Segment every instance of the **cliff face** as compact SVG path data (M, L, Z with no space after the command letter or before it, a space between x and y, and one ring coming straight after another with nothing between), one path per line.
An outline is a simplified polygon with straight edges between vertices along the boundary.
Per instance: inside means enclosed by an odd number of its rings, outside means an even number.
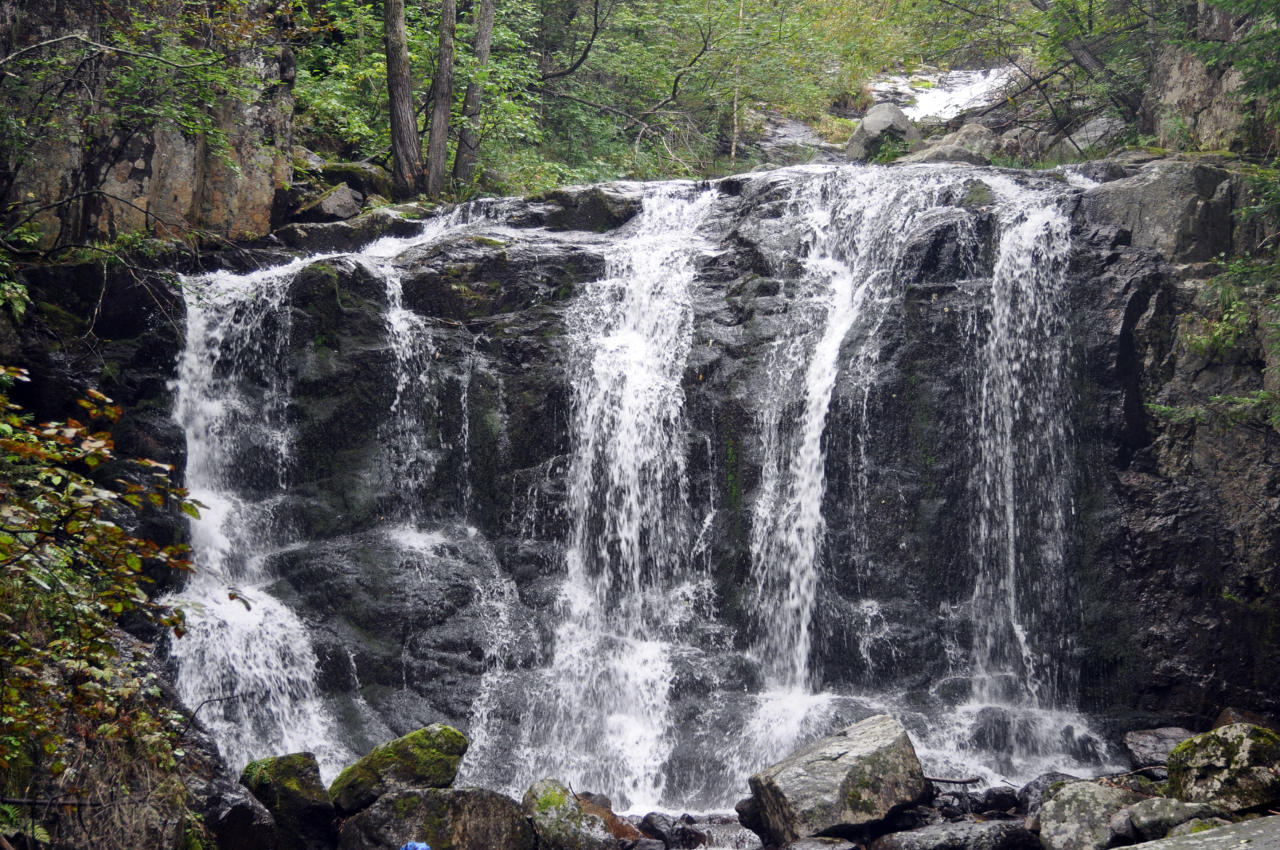
M37 130L32 144L13 151L0 176L6 205L21 201L27 208L56 204L33 220L41 229L45 244L110 240L118 235L142 231L164 235L198 230L233 239L261 237L270 231L276 194L291 179L293 57L288 47L250 48L233 52L230 71L245 96L208 104L214 125L225 136L226 146L212 145L204 135L155 117L164 112L164 103L151 103L147 91L129 93L133 107L149 110L150 118L108 121L106 111L124 108L116 104L97 105L117 66L140 61L66 40L29 55L55 57L53 66L23 66L24 79L10 103ZM80 0L61 1L52 13L49 4L27 0L6 0L0 7L0 49L8 54L78 32L95 41L103 38L104 15L114 13L97 4ZM146 11L153 21L181 20L186 7L161 1ZM246 25L274 20L275 6L251 5L241 12ZM144 39L134 49L149 49Z
M1214 396L1240 396L1271 387L1275 354L1266 343L1271 331L1260 322L1223 356L1199 355L1189 341L1198 331L1197 317L1211 312L1208 277L1216 270L1202 261L1255 244L1258 234L1242 232L1233 211L1245 199L1239 179L1209 161L1150 167L1151 175L1104 185L1085 197L1091 219L1115 221L1128 230L1130 245L1107 260L1097 274L1102 281L1120 280L1089 336L1091 394L1103 408L1103 439L1091 463L1096 473L1083 502L1095 506L1086 521L1084 587L1084 664L1087 701L1096 706L1207 717L1225 705L1240 704L1275 713L1280 681L1263 648L1277 636L1278 485L1275 457L1280 444L1276 432L1258 419L1233 425L1151 413L1150 405L1184 410L1198 407Z
M1059 198L1073 231L1061 302L1044 321L1062 322L1067 442L1055 469L1070 469L1063 581L1041 584L1035 536L1020 544L1036 650L1055 657L1052 686L1124 727L1168 719L1198 725L1228 705L1276 713L1280 679L1267 654L1278 636L1280 436L1266 426L1227 426L1155 416L1147 406L1181 407L1261 388L1271 354L1251 335L1228 357L1207 361L1186 344L1215 256L1251 239L1231 215L1245 197L1240 179L1215 158L1203 158L1089 165L1106 183L1073 191L1040 176L972 169L903 238L895 290L869 359L846 341L823 428L823 559L812 623L812 665L827 689L905 694L902 710L943 717L976 686L958 657L976 644L975 469L975 346L983 346L997 225L983 181L1015 180ZM615 246L632 235L643 189L620 183L473 209L471 222L389 257L330 256L289 274L273 307L267 289L235 310L267 317L249 340L270 357L222 360L213 380L240 386L251 413L222 463L229 493L253 506L255 535L235 545L265 572L261 589L297 612L314 655L313 685L352 750L435 720L486 724L494 759L517 748L564 617L565 544L575 533L573 458L581 449L582 322L575 306L594 282L615 274ZM774 426L763 416L789 336L823 318L804 305L802 267L812 247L792 196L813 174L774 171L715 183L691 268L690 349L681 369L683 494L672 502L688 523L689 551L710 582L678 601L654 590L644 604L692 654L672 667L668 710L680 724L739 723L768 672L751 652L771 623L751 589L759 566L758 511L771 471L769 427L794 440L805 410L788 402ZM122 450L181 463L183 436L169 414L183 332L178 298L85 266L29 279L37 304L21 329L0 322L0 357L32 366L38 395L24 400L42 415L58 416L84 384L97 383L132 413ZM406 236L420 225L377 214L348 225L294 225L280 236L299 245L352 247L389 229ZM696 738L670 753L670 787L719 787ZM406 348L387 322L396 309L430 341ZM225 254L231 263L281 261L284 254ZM291 445L282 457L270 427L277 418ZM1063 436L1046 433L1023 448L1044 463L1040 445ZM609 538L604 514L588 533ZM1033 354L1023 367L1048 368Z

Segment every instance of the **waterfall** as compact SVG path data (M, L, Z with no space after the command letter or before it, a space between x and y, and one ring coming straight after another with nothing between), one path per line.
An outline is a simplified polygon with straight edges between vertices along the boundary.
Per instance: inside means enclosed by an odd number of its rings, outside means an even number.
M305 263L301 261L245 276L217 273L183 283L187 299L187 345L179 365L176 416L187 434L187 487L202 506L202 518L191 526L196 572L186 587L171 600L186 611L186 635L170 643L180 697L210 729L234 768L265 754L312 749L330 771L349 758L315 692L316 658L299 617L271 595L264 558L291 541L276 508L287 483L293 442L288 422L290 313L287 308L288 285Z
M738 188L671 183L632 187L640 212L612 232L560 234L544 200L463 208L427 221L419 234L244 275L217 273L188 281L188 341L179 369L177 417L188 433L188 485L207 508L192 532L198 573L175 601L187 608L190 634L172 643L182 696L208 723L234 766L269 753L317 749L326 776L412 718L456 721L473 739L462 779L517 795L544 775L611 796L617 809L725 808L744 791L746 776L832 728L887 709L904 719L929 769L1020 780L1049 767L1086 770L1104 755L1072 708L1075 697L1071 557L1075 478L1067 291L1073 187L984 169L915 166L807 168L736 178ZM345 386L324 387L324 405L363 405L347 479L375 491L374 508L312 540L304 510L320 485L302 478L304 440L299 436L299 307L290 289L320 260L368 291L374 322L355 348L373 381L354 402ZM393 592L429 604L448 580L456 593L435 612L453 631L437 635L411 610L384 633L303 600L277 570L281 559L365 564L356 555L387 562ZM946 366L945 422L917 426L954 456L926 501L924 459L907 457L912 413L898 394L917 377L912 359ZM515 290L492 300L513 314L443 318L430 300L465 290L452 268ZM323 644L335 630L392 647L376 658L340 646L343 686L322 683ZM459 682L457 697L429 704L414 678L441 675ZM893 511L924 502L955 521L934 525ZM565 244L604 260L581 275L576 255L537 252ZM540 442L511 423L522 420L563 431ZM917 527L946 528L951 537L908 546ZM741 429L718 423L719 404L742 406ZM494 473L495 463L519 457L524 466ZM539 369L560 383L525 383ZM754 254L736 266L729 245ZM327 494L344 511L355 495Z
M800 185L793 200L794 214L804 220L811 235L800 292L796 295L794 333L775 342L770 364L771 394L763 400L759 425L764 461L760 495L753 514L751 557L757 610L769 612L755 650L765 666L769 687L785 691L811 691L816 684L810 666L814 607L821 578L823 541L827 520L823 513L827 448L824 441L835 383L842 372L850 377L864 406L874 380L880 341L877 332L902 288L894 269L905 243L901 236L938 207L940 194L950 188L950 182L935 173L903 172L894 180L877 170L830 174ZM865 435L855 443L862 451Z
M714 198L709 192L694 193L691 185L673 184L646 196L638 220L609 256L606 275L581 292L567 321L572 345L572 385L574 389L573 450L568 473L568 510L572 524L564 554L566 574L557 608L560 617L548 678L548 704L532 722L531 762L578 788L606 788L622 806L656 806L663 797L663 767L672 744L668 700L675 651L688 609L681 598L701 578L691 568L683 377L692 337L691 283L693 276L689 255L700 241L697 231Z
M187 445L186 482L203 515L191 525L195 572L187 586L168 600L186 612L185 636L169 642L179 694L211 730L233 769L268 754L314 750L325 776L333 776L355 757L316 688L317 660L306 624L272 592L278 578L267 565L271 558L305 542L283 505L292 487L295 439L290 423L292 336L291 287L306 267L345 255L322 254L242 275L223 271L184 280L187 314L187 344L179 362L175 417L185 430ZM430 221L416 237L381 239L355 257L384 279L387 289L386 323L396 364L396 398L385 437L391 467L410 494L421 494L429 476L432 451L421 439L419 424L434 396L421 388L431 382L431 340L424 322L400 304L400 276L386 261L413 246L436 238L461 220L462 212ZM413 499L393 498L403 490L386 478L386 489L399 509L392 518L413 518Z

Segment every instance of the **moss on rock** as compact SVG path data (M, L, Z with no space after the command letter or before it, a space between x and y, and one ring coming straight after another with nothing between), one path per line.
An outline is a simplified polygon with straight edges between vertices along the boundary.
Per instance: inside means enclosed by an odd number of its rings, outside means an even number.
M330 794L338 810L346 816L367 807L386 791L401 788L446 788L453 782L460 762L469 744L465 736L454 728L437 723L416 731L376 748L363 758L340 773L330 788Z
M1215 729L1183 741L1170 752L1168 763L1170 794L1184 801L1213 803L1232 811L1241 811L1280 802L1280 736L1262 727L1245 723L1237 723Z

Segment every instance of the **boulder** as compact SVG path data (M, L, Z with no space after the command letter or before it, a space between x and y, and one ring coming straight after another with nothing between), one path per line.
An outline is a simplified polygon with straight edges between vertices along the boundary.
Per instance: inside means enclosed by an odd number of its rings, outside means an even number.
M1218 824L1211 821L1202 821L1192 826L1190 822L1178 828L1181 834L1142 845L1145 850L1246 850L1270 850L1280 845L1280 817L1265 817L1228 825ZM1186 833L1181 832L1186 827Z
M470 743L462 733L451 727L437 723L416 731L378 747L354 764L342 771L330 787L330 795L339 814L350 815L370 805L388 791L404 788L446 788L454 781L460 761Z
M398 850L410 841L424 842L437 850L535 850L537 840L533 828L515 801L497 792L474 788L459 789L414 788L387 792L371 805L344 822L340 834L339 850Z
M1121 119L1108 116L1103 116L1089 121L1082 127L1054 144L1048 151L1049 157L1058 159L1077 157L1102 150L1118 141L1128 131L1128 125Z
M1130 731L1124 735L1123 742L1135 769L1150 768L1163 768L1167 763L1169 752L1178 744L1195 734L1191 731L1180 727L1164 727L1156 729Z
M1002 821L939 823L908 832L897 832L877 838L870 846L870 850L1039 850L1040 842L1020 821Z
M988 128L981 124L971 123L964 125L959 129L942 137L939 141L939 145L951 145L958 146L988 157L1000 152L1001 148L1001 138Z
M974 165L990 165L990 157L958 145L944 143L936 145L903 157L896 161L904 163L958 163Z
M205 826L213 835L215 846L223 850L275 850L278 844L278 829L272 816L262 804L244 789L233 783L228 782L232 790L220 788L204 800L201 810Z
M866 113L846 145L846 157L854 162L875 159L885 153L891 145L908 151L921 142L921 134L899 107L888 103L882 103L874 106Z
M1158 250L1171 261L1181 263L1211 260L1217 253L1233 251L1233 183L1227 171L1211 164L1160 159L1145 165L1132 177L1108 182L1088 190L1084 197L1085 210L1091 219L1111 222L1130 232L1133 247Z
M1212 724L1212 728L1217 728L1238 723L1247 723L1269 729L1274 732L1280 732L1279 724L1273 722L1263 715L1250 711L1229 707L1222 710Z
M762 841L768 840L768 828L764 820L761 806L756 797L750 796L737 801L734 808L739 822L742 826L758 835Z
M1031 815L1038 813L1049 790L1055 785L1062 783L1078 781L1079 777L1063 773L1051 772L1039 776L1029 782L1018 791L1018 805L1026 814Z
M577 796L559 781L552 779L543 779L533 784L526 792L521 803L521 809L532 825L540 845L553 850L612 850L618 846L604 819L597 814L587 812Z
M1222 727L1190 738L1175 746L1168 757L1169 793L1186 802L1211 802L1232 811L1239 811L1280 802L1280 737L1269 730L1251 724L1239 723Z
M978 811L982 813L993 812L1007 812L1017 809L1020 803L1018 790L1008 786L997 786L988 789L983 793Z
M1191 820L1218 817L1222 812L1212 805L1200 803L1186 803L1164 797L1152 797L1122 809L1112 816L1109 828L1112 836L1111 845L1135 843L1163 838L1175 827Z
M760 805L760 815L774 843L785 844L809 836L848 836L860 834L867 825L885 819L893 809L922 801L930 790L907 732L895 718L880 714L853 725L836 734L814 742L750 778L750 786Z
M1130 791L1088 781L1073 781L1051 788L1040 810L1040 839L1045 850L1102 850L1110 845L1110 819L1122 809L1138 801L1138 795Z
M322 164L320 172L326 183L334 184L344 183L363 196L378 195L389 197L394 197L393 181L390 174L383 167L367 162L338 162Z
M335 820L335 811L326 788L321 779L318 764L312 753L297 753L253 761L241 773L240 781L271 814L277 826L279 850L332 850L337 844L338 835Z
M363 196L345 183L340 183L330 188L314 199L302 205L293 216L296 221L303 222L318 223L339 221L355 217L362 210Z

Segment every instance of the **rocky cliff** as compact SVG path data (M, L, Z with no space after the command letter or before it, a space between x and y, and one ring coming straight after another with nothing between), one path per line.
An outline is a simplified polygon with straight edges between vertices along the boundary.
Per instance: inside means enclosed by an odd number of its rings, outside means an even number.
M1178 406L1262 387L1269 354L1253 339L1226 360L1205 360L1185 343L1215 256L1247 238L1231 216L1244 197L1240 178L1213 158L1131 159L1087 165L1069 177L951 168L933 209L899 246L896 288L865 375L847 345L824 424L823 566L812 616L812 670L827 690L899 694L925 716L945 715L975 687L953 653L975 644L973 518L975 457L972 404L982 387L970 359L996 262L994 180L1050 192L1072 223L1062 302L1054 308L1067 338L1062 361L1026 360L1064 370L1070 457L1052 462L1070 472L1065 579L1049 587L1028 579L1018 593L1042 592L1029 645L1053 660L1048 685L1125 728L1163 717L1201 725L1226 704L1275 713L1280 685L1266 655L1277 634L1276 432L1267 427L1227 427L1159 418L1147 406ZM341 254L306 261L281 284L281 305L260 332L282 340L269 361L223 367L251 393L253 414L287 425L292 447L279 467L268 429L233 445L224 469L274 544L260 550L265 589L298 613L314 652L315 686L351 751L443 718L465 727L484 720L495 760L520 744L522 713L548 664L561 618L580 361L570 312L588 284L612 273L611 248L633 228L646 194L638 184L614 184L468 208L433 237L374 260ZM709 581L682 602L654 592L647 617L667 622L662 606L684 606L671 633L698 656L669 670L672 723L693 728L761 687L769 668L749 651L770 627L753 596L753 528L771 462L761 408L790 328L811 320L798 289L812 237L796 218L796 186L840 178L836 172L804 170L751 174L714 183L693 260L690 344L679 382L685 420L683 501L694 555ZM41 413L70 399L66 376L97 372L106 390L136 410L136 444L160 459L180 459L184 448L167 413L181 331L175 299L113 277L109 289L78 272L83 292L31 281L41 303L25 327L3 326L4 354L35 366ZM406 235L422 225L385 215L351 224L296 226L281 236L295 243L351 246L389 228ZM720 780L698 755L709 742L690 740L669 755L669 786L702 790ZM392 307L418 318L429 346L406 349L387 328ZM278 262L287 256L278 247L223 257L234 265ZM995 749L1010 730L996 722L977 727ZM68 315L85 315L94 298L105 306L91 327ZM803 412L788 402L780 416L798 421ZM1035 575L1034 539L1023 557Z

